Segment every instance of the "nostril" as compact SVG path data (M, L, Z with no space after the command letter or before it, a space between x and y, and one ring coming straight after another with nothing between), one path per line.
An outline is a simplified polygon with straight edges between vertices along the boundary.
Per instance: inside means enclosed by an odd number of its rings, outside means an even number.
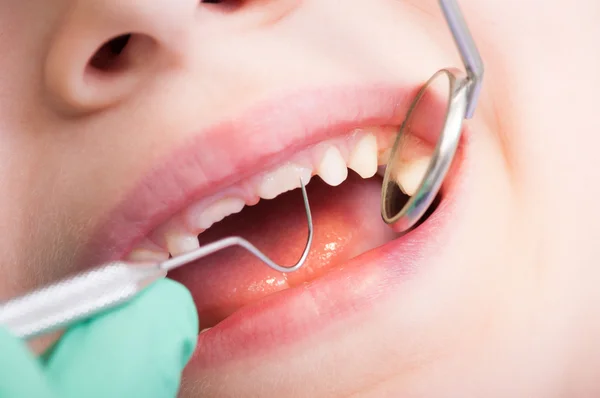
M135 33L126 33L114 37L106 41L92 54L87 63L87 72L91 72L94 77L99 73L104 75L104 79L109 76L115 78L121 75L140 72L140 70L150 66L152 59L156 57L156 53L158 46L156 40L147 35Z
M77 116L103 111L129 101L134 101L146 91L162 72L180 67L187 58L195 29L189 29L196 23L197 0L144 2L132 0L101 0L97 1L72 1L68 11L56 24L49 39L43 67L43 87L46 103L58 113Z
M245 4L247 0L200 0L199 4L214 4L218 6L221 11L234 11L238 9Z
M149 35L131 32L116 35L106 41L97 41L96 37L75 37L68 33L60 38L52 48L48 56L45 73L46 85L52 103L61 113L78 114L99 111L117 104L136 92L146 79L152 75L152 70L156 68L160 49L156 40Z
M124 34L110 40L103 44L93 55L89 63L92 68L102 72L114 72L127 68L126 61L124 54L127 46L131 40L133 34Z

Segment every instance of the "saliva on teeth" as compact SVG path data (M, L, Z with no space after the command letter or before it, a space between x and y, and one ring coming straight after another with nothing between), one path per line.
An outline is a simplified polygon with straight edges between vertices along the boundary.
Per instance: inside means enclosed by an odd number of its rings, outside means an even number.
M148 260L162 261L170 255L176 256L199 248L198 235L226 217L241 212L245 206L255 204L261 199L270 200L288 191L300 188L300 177L306 185L313 176L318 175L327 185L338 186L348 178L348 169L354 170L363 180L373 177L387 161L392 141L390 137L397 131L395 127L356 130L345 136L325 141L297 153L286 163L250 178L232 189L198 201L192 204L158 228L135 248L128 257L129 260ZM428 158L418 157L407 164L397 176L398 183L408 195L414 194L428 166Z

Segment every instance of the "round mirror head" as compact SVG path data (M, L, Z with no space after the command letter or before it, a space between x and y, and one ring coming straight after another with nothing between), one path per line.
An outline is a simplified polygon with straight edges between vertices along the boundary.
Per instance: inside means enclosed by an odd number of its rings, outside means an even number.
M465 80L459 72L444 69L436 73L423 87L418 93L410 108L393 145L387 163L382 187L381 212L383 220L397 232L404 233L412 229L421 219L435 200L454 157L459 140L466 109L468 88Z

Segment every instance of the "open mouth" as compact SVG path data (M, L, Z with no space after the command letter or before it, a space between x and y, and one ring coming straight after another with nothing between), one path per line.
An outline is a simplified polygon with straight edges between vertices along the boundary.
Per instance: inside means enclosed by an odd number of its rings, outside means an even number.
M313 334L317 327L333 326L338 318L352 315L374 304L376 298L396 291L405 279L428 262L429 244L446 232L451 213L455 168L450 171L437 201L415 230L400 237L383 222L380 212L382 179L381 172L413 96L413 90L373 86L365 88L310 92L273 103L196 135L170 157L149 172L134 191L110 216L110 221L100 231L86 257L104 261L121 258L136 260L160 260L193 250L199 246L227 236L242 236L276 262L284 266L296 263L306 243L306 219L300 189L300 176L307 186L314 226L313 244L306 262L297 272L282 274L271 269L242 249L230 248L173 271L167 276L184 284L193 296L199 313L201 329L195 366L211 366L246 353L268 350ZM423 130L409 137L405 173L399 176L399 183L407 194L414 192L426 166L423 156L432 152L437 134Z
M137 261L161 261L196 249L201 245L232 235L247 239L280 264L293 264L302 251L305 242L306 224L301 197L298 191L300 178L306 182L314 220L315 232L312 248L305 265L298 272L283 274L269 269L243 250L235 248L214 254L190 265L171 272L169 276L190 288L198 309L203 331L213 327L241 308L252 304L276 292L306 284L363 253L392 241L398 236L383 223L379 214L382 177L381 167L386 164L398 126L359 128L346 135L324 141L295 153L289 160L266 171L250 177L207 198L203 198L188 206L155 229L130 252L126 259ZM427 165L421 155L429 144L414 136L410 141L412 158L399 181L408 195L415 191Z

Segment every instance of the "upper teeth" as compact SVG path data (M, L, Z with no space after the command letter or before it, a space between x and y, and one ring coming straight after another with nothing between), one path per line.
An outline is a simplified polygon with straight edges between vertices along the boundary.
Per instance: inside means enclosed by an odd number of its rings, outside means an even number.
M303 167L292 163L288 163L270 172L266 173L262 176L262 181L257 188L257 194L264 199L272 199L284 192L295 189L300 187L300 177L306 185L310 180L312 175L312 170L307 167Z
M323 181L332 186L337 186L346 180L348 173L346 162L339 151L335 146L331 146L326 151L318 167L318 173L323 180Z
M229 197L220 200L208 206L202 206L202 203L191 206L188 211L189 216L188 219L193 230L199 232L202 230L208 229L213 224L232 214L240 212L246 205L245 201L239 198L233 197Z
M350 156L348 163L348 167L353 170L363 178L370 178L374 176L377 171L378 165L378 148L377 139L373 134L369 134L360 139Z
M287 162L271 170L253 177L239 185L211 197L202 199L187 208L157 229L134 249L128 259L135 260L150 260L154 253L156 261L164 260L166 250L174 256L199 248L197 235L209 228L215 223L232 214L240 212L244 206L256 204L259 199L272 199L283 193L300 187L300 178L307 185L313 175L319 175L323 181L332 186L337 186L346 180L349 167L363 178L369 178L377 174L378 166L386 163L390 146L395 132L395 128L375 128L377 129L358 130L345 137L326 141L298 153ZM415 159L414 172L397 176L406 190L415 189L414 174L421 169L422 159ZM158 245L163 250L155 250Z
M421 183L430 163L430 158L425 156L412 160L411 160L399 167L399 171L396 177L396 181L403 192L409 196L413 196Z

